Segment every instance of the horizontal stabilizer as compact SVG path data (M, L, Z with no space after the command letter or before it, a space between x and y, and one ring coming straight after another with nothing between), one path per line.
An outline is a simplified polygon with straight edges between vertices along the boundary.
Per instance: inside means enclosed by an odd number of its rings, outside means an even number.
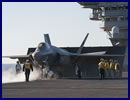
M96 52L88 53L84 53L85 56L85 54L90 55L102 55L106 53L106 51L99 51L101 52Z

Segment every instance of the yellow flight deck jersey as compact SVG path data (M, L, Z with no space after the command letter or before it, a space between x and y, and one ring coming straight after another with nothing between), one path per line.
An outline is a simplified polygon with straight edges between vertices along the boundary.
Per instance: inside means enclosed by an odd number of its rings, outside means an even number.
M120 65L121 64L117 63L115 65L115 71L119 70Z
M28 63L25 64L25 69L30 69L30 64Z
M110 69L114 69L114 62L110 62Z
M98 68L99 69L104 68L104 62L102 60L100 63L99 61Z
M106 70L110 69L109 63L107 62L105 62L105 69L108 69Z

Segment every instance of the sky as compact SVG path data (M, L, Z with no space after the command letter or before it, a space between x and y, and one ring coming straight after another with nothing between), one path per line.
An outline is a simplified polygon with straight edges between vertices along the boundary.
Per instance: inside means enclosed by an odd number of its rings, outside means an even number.
M48 33L50 37L52 45L54 45L58 47L79 47L84 38L87 33L89 33L88 39L87 40L85 44L85 46L111 46L111 43L107 37L107 33L100 29L100 27L101 21L93 21L89 19L92 12L92 10L90 9L85 8L81 8L79 4L76 2L2 2L2 56L19 55L26 55L27 51L29 47L36 47L39 43L44 41L43 34ZM2 59L2 63L16 63L16 60L14 60L6 58Z

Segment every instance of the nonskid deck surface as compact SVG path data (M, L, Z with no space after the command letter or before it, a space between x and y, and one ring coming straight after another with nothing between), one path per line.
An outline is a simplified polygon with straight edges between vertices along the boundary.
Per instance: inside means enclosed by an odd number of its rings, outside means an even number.
M82 80L74 79L60 79L54 80L56 79L50 80L39 80L35 81L27 82L14 83L2 84L2 97L5 98L128 98L128 79L126 78L122 79L118 79L114 80L115 79L107 80L109 79L104 80L92 79L80 79Z

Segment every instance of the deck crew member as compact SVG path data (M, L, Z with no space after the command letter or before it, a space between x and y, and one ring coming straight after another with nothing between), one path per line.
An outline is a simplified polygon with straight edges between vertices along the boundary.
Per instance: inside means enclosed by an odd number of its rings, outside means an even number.
M105 64L104 68L105 72L105 76L108 77L109 75L110 68L108 60L105 60Z
M114 62L111 58L110 60L110 68L111 74L111 78L114 78L114 72L115 74L114 67Z
M29 63L29 60L26 60L26 62L23 67L23 70L25 73L26 82L29 82L30 70L34 71L33 70L32 64Z
M110 60L110 69L113 70L114 70L114 62L111 58Z
M104 79L104 69L105 63L103 58L101 58L99 63L98 66L99 71L100 75L100 80Z
M120 65L118 61L116 59L115 64L115 71L118 71L120 69Z
M120 72L121 74L120 69L120 64L116 59L115 64L115 68L114 66L115 70L115 76L116 78L120 78L121 75Z
M16 68L16 74L19 74L21 71L21 66L19 62L20 61L17 61Z
M76 74L80 80L82 77L82 73L80 68L79 65L76 65Z

